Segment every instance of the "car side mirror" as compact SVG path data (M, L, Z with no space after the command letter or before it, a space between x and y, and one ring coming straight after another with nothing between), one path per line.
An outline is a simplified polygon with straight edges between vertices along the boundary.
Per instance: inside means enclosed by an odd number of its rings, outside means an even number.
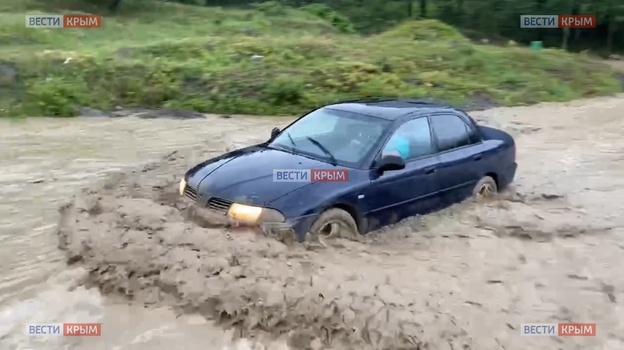
M281 131L279 128L275 127L276 128L273 128L271 132L271 136L270 140L272 141L273 140L278 136Z
M381 173L388 171L400 170L405 168L405 161L401 156L392 154L386 154L388 155L383 155L377 165L377 170Z

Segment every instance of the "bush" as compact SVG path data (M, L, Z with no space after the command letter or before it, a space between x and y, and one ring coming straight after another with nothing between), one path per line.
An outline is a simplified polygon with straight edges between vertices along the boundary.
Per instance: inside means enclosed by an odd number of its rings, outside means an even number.
M302 80L287 76L279 76L272 81L268 86L266 92L270 101L277 106L294 105L302 104L305 86Z
M307 12L315 15L325 20L329 23L341 33L354 33L355 31L353 23L349 19L349 18L335 11L328 6L324 4L318 3L310 4L301 7L301 9Z
M276 1L269 1L256 4L255 7L258 11L266 15L271 16L286 16L288 8L282 4Z
M442 22L435 20L419 20L417 21L408 21L403 23L396 27L382 33L378 36L387 39L411 39L421 41L453 41L459 43L470 43L470 40L463 35L459 30Z
M27 89L27 99L32 103L25 107L39 115L59 117L67 117L76 115L76 104L84 99L80 95L86 90L70 83L59 80L50 80L34 84Z

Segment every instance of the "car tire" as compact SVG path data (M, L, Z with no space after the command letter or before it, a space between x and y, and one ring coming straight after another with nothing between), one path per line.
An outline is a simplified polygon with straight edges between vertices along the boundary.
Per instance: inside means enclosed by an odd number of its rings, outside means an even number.
M357 240L359 236L357 225L353 217L347 211L337 208L332 208L323 212L312 225L309 232L312 240L320 243L325 246L324 240L335 238L344 238L353 240Z
M488 199L494 197L498 192L498 187L495 180L489 176L484 176L475 186L473 193L474 198L478 200Z

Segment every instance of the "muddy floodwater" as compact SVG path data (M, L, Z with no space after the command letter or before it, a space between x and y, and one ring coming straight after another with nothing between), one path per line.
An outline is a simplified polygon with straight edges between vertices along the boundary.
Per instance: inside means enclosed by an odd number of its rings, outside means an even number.
M177 182L186 169L209 156L268 138L272 127L288 124L289 119L209 116L188 120L125 118L30 119L24 122L1 122L0 134L0 349L87 349L91 350L194 349L442 349L446 350L533 349L624 349L624 109L624 95L614 97L514 108L500 108L472 113L480 122L502 128L516 137L519 169L513 188L489 203L463 203L433 215L411 219L357 241L335 241L326 248L304 249L250 234L201 227L186 219L186 203L176 196ZM97 338L32 337L24 332L27 323L102 322L103 334ZM521 337L521 323L556 323L561 322L597 323L596 337Z

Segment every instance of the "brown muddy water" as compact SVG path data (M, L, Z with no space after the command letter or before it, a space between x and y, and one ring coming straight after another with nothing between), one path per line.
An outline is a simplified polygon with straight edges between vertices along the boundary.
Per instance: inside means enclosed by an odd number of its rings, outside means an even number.
M517 137L519 170L513 190L486 204L465 203L419 219L408 220L360 242L338 241L324 249L306 250L256 236L199 227L185 219L184 204L176 195L177 182L185 170L207 156L267 138L272 127L287 124L286 119L241 117L176 120L127 118L58 120L32 119L22 123L1 122L0 134L0 349L265 349L463 349L624 349L624 275L622 268L624 252L624 95L568 103L494 109L473 114L482 122L505 129ZM25 335L25 323L103 322L103 336L98 338L36 338ZM521 337L520 323L596 322L597 337Z

